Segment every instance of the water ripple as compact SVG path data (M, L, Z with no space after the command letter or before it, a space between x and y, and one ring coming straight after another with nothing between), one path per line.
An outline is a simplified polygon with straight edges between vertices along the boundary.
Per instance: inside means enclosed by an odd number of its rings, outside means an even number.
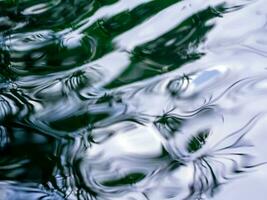
M69 0L35 1L26 0L22 1L0 1L0 199L70 199L106 200L133 199L140 200L157 199L161 200L170 199L212 199L217 200L218 194L235 197L239 190L232 190L233 184L237 179L247 184L245 177L255 177L255 180L266 179L266 170L258 170L266 162L264 146L266 111L265 107L267 83L266 74L266 2L262 0L231 0L227 1L195 0L182 1L178 0ZM250 196L256 199L264 198L264 190ZM256 180L252 187L258 188ZM240 190L247 190L246 187L240 186ZM255 172L262 173L259 178Z

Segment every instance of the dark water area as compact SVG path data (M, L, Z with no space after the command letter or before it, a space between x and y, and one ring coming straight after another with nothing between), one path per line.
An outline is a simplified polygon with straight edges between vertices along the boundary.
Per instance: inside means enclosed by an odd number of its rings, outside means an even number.
M266 131L267 109L267 4L266 0L79 0L0 0L0 200L170 200L266 200L267 176L267 135Z

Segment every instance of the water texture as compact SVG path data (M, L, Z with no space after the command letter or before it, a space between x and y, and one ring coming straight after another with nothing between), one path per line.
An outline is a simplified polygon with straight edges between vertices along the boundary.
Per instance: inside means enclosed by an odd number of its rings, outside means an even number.
M267 0L88 0L0 0L0 187L0 200L123 200L230 200L234 199L251 200L265 200L267 184L267 135L266 131L267 109Z

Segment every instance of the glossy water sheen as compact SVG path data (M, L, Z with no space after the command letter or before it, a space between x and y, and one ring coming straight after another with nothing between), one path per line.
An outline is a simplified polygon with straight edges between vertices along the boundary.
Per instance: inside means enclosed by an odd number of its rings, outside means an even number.
M266 131L267 109L267 0L69 0L0 0L0 191L0 200L66 199L71 200L185 200L235 200L266 200L267 176L267 135Z

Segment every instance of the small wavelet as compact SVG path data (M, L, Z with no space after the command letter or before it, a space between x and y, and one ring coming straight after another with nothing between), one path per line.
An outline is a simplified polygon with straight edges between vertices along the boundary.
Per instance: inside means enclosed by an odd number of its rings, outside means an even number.
M266 184L266 168L258 168L266 165L265 134L267 77L266 70L266 0L187 0L96 0L0 1L0 200L44 199L91 200L119 200L123 199L136 200L204 200L241 196L246 192L246 198L264 199ZM236 183L241 183L237 189L232 189ZM243 186L249 182L249 188ZM257 189L258 195L252 192ZM261 174L254 179L256 173Z
M17 182L8 182L10 183L1 182L0 185L0 189L1 193L0 198L5 199L16 200L21 200L26 199L33 200L40 199L47 200L51 199L58 200L62 200L64 199L61 195L56 192L45 190L44 187L40 186L36 184L24 184Z

